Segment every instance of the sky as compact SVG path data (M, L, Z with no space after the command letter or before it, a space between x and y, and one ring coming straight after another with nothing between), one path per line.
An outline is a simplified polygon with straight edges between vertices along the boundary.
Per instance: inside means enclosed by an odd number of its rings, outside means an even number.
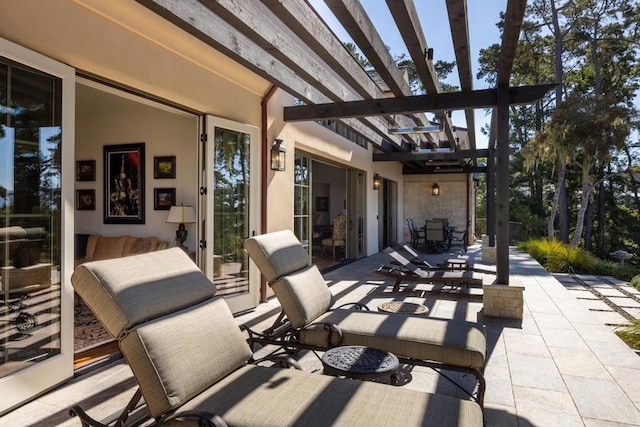
M478 57L480 49L486 48L495 43L500 43L500 33L495 24L498 22L500 12L506 10L507 0L468 0L467 5L467 11L469 23L469 36L471 51L471 67L473 74L473 89L484 89L490 87L486 82L477 80L475 75L478 69ZM428 47L434 48L434 61L441 60L455 62L455 55L452 42L445 0L414 0ZM360 0L384 42L389 48L393 56L404 54L410 59L407 50L384 0ZM342 42L352 42L350 37L333 15L323 0L308 0ZM488 148L488 138L479 131L491 118L483 110L475 110L476 140L476 148ZM455 111L452 116L453 124L457 126L466 127L466 122L463 111ZM458 70L454 69L446 82L459 87Z

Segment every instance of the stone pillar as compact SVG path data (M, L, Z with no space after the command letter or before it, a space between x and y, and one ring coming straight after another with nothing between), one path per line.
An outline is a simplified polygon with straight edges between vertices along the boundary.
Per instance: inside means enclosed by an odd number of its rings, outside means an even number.
M495 246L489 246L490 238L486 235L482 235L482 262L488 264L497 264L497 255Z
M503 285L495 284L483 285L483 313L485 316L502 318L517 319L521 320L523 317L523 308L524 304L523 297L524 286L512 285Z

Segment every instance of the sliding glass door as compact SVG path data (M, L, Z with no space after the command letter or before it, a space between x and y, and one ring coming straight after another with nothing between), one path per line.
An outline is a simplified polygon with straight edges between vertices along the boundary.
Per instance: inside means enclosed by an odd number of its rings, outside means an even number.
M73 150L74 70L1 39L0 41L0 340L0 414L73 375L73 292L69 280L73 264L72 240L73 226Z

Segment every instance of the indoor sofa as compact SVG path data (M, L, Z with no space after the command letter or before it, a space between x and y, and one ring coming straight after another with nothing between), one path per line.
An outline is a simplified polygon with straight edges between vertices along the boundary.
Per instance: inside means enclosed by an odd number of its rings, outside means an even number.
M92 261L117 258L150 252L168 248L168 242L162 241L157 237L110 236L92 235L88 236L86 243L86 248L84 252L84 256L75 260L75 266Z

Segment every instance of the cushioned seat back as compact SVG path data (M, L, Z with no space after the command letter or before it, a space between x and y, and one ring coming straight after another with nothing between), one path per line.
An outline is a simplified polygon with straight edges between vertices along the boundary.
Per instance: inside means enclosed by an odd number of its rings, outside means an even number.
M303 269L310 265L310 259L309 254L300 243L291 230L283 230L281 231L255 236L245 240L244 245L249 255L256 264L269 283L271 283L281 276Z
M182 405L246 363L252 355L251 350L224 300L218 297L167 315L136 327L120 338L119 345L129 364L137 380L151 416L157 417Z
M185 307L199 303L215 294L216 288L197 267L182 249L174 248L145 254L86 263L76 268L71 278L74 288L114 337L118 337L122 331L142 322L179 310Z
M311 266L308 253L290 230L285 230L253 237L245 240L245 249L268 280L281 305L284 312L293 326L297 328L309 323L327 311L334 302L333 297L319 271L316 266Z
M316 266L312 265L302 270L283 276L272 284L272 288L281 305L283 310L293 327L298 328L310 323L323 314L327 312L334 302L333 296L329 290L321 274Z
M76 290L112 335L117 336L120 348L135 375L151 415L157 417L180 406L247 362L253 354L224 299L214 297L215 287L180 248L174 248L130 257L85 263L77 268L71 279Z

